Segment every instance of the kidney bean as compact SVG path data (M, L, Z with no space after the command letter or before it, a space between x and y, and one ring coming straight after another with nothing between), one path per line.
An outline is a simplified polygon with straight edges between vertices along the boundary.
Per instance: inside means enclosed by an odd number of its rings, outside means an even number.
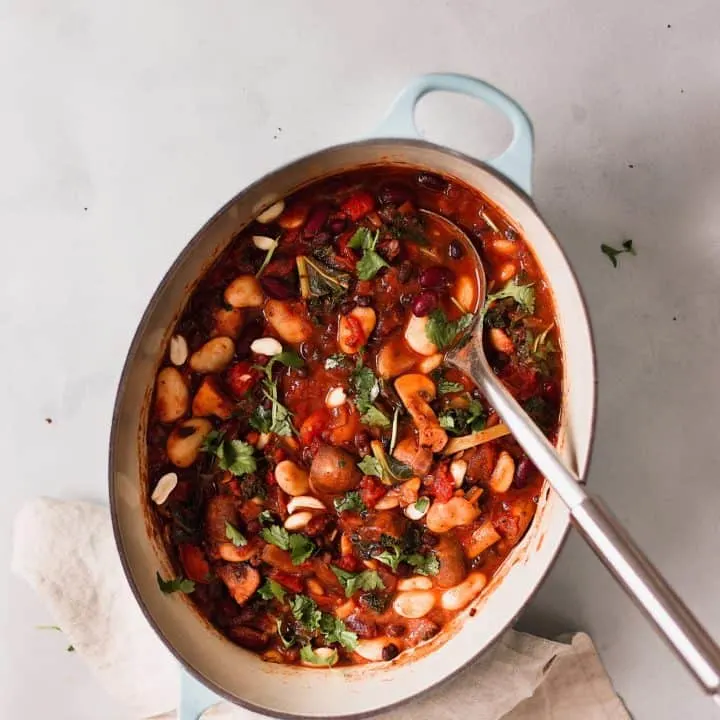
M384 647L382 651L382 659L385 661L389 661L393 659L399 655L399 649L394 643L390 643Z
M417 178L418 184L427 189L438 192L446 192L449 187L449 183L444 179L437 175L429 173L420 173Z
M441 265L435 265L429 267L422 271L419 278L420 285L426 289L439 290L447 287L451 285L455 278L453 271L446 267Z
M324 226L330 212L330 208L328 204L324 203L314 207L310 213L303 232L305 237L308 238L312 237L318 233Z
M389 204L398 206L411 199L411 194L409 189L402 185L395 183L388 183L381 188L378 195L378 199L381 205L385 205Z
M414 315L418 317L423 317L428 315L436 309L438 305L438 298L436 293L431 291L425 291L420 293L413 299L411 308Z
M344 216L333 216L330 220L328 225L330 232L336 235L342 233L346 229L347 223L347 218Z
M297 296L297 290L285 281L277 277L271 276L264 276L260 278L260 284L266 295L273 299L282 300L286 300Z
M362 616L353 614L345 619L345 623L348 628L362 638L373 638L377 636L377 625L375 622L366 620Z
M359 307L369 307L372 303L372 297L367 295L359 295L355 297L355 301Z
M448 249L448 253L451 259L459 259L463 257L464 253L464 249L461 242L457 240L452 240L449 244Z
M514 486L518 488L523 488L528 484L535 469L535 467L531 460L527 457L523 457L523 459L518 463L514 479Z

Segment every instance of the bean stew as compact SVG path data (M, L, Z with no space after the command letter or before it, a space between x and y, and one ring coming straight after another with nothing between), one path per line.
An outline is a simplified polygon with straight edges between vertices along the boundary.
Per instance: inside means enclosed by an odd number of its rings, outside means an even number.
M469 378L444 363L444 351L461 340L479 315L490 365L548 436L554 439L558 428L562 366L551 295L535 259L516 227L487 198L456 180L408 168L374 167L321 180L272 205L239 233L195 288L166 348L156 382L147 435L150 502L177 576L157 579L162 592L187 592L200 611L229 639L273 662L325 667L388 660L434 636L476 598L531 524L544 480ZM487 278L489 295L481 308L474 259L458 239L430 224L426 210L447 216L477 243Z

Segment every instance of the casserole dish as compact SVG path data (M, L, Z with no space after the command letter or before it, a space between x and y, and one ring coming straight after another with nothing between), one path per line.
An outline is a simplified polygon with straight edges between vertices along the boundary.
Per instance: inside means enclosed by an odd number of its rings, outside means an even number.
M180 718L190 720L220 697L262 713L287 717L354 717L372 714L417 695L458 671L486 648L509 625L534 593L557 555L570 523L567 511L548 487L542 491L533 525L482 594L439 635L393 662L337 668L325 671L270 664L231 643L210 626L180 593L168 598L157 591L156 572L170 566L147 509L147 484L144 440L153 383L167 338L193 287L238 231L274 202L319 179L353 170L380 165L405 166L454 178L488 196L518 227L533 251L552 291L563 348L563 394L558 446L565 460L583 476L587 465L593 430L595 398L595 371L590 327L578 286L560 246L535 209L529 196L532 158L532 128L527 116L514 101L482 81L458 75L439 74L420 77L405 87L373 138L325 149L272 172L237 195L200 230L171 267L148 305L130 348L118 389L110 443L109 490L114 530L122 562L136 598L154 629L185 668ZM510 147L499 157L484 163L418 138L413 119L414 106L424 94L436 90L464 93L491 103L510 117L514 132Z

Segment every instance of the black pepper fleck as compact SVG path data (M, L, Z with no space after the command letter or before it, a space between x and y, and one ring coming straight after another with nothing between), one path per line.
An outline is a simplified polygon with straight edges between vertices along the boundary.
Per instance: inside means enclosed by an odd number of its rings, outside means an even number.
M52 424L53 420L51 419L53 418L47 417L46 416L45 421L48 424Z

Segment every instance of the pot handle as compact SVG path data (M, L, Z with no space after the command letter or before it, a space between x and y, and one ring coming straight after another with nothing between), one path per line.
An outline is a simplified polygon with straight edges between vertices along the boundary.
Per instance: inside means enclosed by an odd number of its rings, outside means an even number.
M531 121L521 106L513 99L490 84L471 76L449 73L431 73L414 78L398 95L374 134L375 137L421 138L414 120L415 106L425 94L435 91L455 92L480 99L502 111L513 124L513 137L509 146L500 156L484 161L527 193L531 194L531 183L533 156L533 130Z
M204 711L216 704L223 701L222 699L189 674L185 669L180 668L180 697L177 715L177 720L198 720Z

